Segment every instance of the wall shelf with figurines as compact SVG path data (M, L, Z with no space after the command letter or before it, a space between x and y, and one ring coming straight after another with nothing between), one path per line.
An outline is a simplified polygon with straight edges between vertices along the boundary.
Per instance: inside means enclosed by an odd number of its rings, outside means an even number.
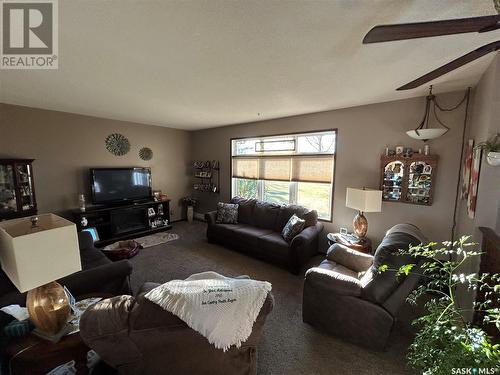
M438 155L431 155L428 147L425 148L425 152L414 153L410 148L405 148L401 146L397 146L395 150L386 149L385 155L381 155L381 161L380 174L381 178L380 187L383 193L383 200L389 202L398 202L421 205L432 205L434 188L436 183L436 176L438 160Z
M206 161L193 161L194 172L194 176L197 180L193 185L193 189L197 191L205 192L220 193L220 165L218 160Z

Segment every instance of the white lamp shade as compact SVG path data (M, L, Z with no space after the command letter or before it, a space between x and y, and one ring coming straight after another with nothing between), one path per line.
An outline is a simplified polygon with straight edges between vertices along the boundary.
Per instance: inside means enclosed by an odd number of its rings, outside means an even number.
M347 189L346 202L346 206L363 212L381 212L382 198L382 191L379 190L369 189L347 188Z
M3 270L20 292L25 292L60 278L81 270L77 232L75 224L71 222L53 214L38 215L38 228L32 230L31 218L23 218L0 222L0 262Z
M425 129L412 130L406 131L407 135L414 139L421 140L435 139L445 134L448 130L449 129L443 128L423 128Z

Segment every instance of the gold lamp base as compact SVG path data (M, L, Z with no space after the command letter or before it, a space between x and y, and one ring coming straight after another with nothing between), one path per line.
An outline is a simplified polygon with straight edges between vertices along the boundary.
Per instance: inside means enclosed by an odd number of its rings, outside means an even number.
M367 232L368 227L368 223L366 218L363 214L363 212L359 211L357 215L354 218L353 222L353 226L354 232L359 239L358 243L359 242L364 242Z
M68 298L62 286L58 283L54 281L37 288L30 290L27 294L26 304L29 312L30 318L34 325L43 333L49 335L57 335L65 326L70 315L71 310Z

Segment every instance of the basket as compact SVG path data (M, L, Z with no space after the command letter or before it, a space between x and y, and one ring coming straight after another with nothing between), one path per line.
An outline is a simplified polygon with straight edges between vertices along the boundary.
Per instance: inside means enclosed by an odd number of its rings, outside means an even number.
M140 244L133 240L129 240L127 241L122 241L116 242L103 248L102 250L106 256L110 259L114 261L131 258L138 254L140 248Z

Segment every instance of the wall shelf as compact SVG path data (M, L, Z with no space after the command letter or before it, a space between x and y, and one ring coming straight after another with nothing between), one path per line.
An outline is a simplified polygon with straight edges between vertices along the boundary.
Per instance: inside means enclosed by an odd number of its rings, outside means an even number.
M193 184L193 188L195 191L215 193L220 193L220 174L219 161L215 160L210 161L196 161L193 163L194 173L194 177L199 180Z

